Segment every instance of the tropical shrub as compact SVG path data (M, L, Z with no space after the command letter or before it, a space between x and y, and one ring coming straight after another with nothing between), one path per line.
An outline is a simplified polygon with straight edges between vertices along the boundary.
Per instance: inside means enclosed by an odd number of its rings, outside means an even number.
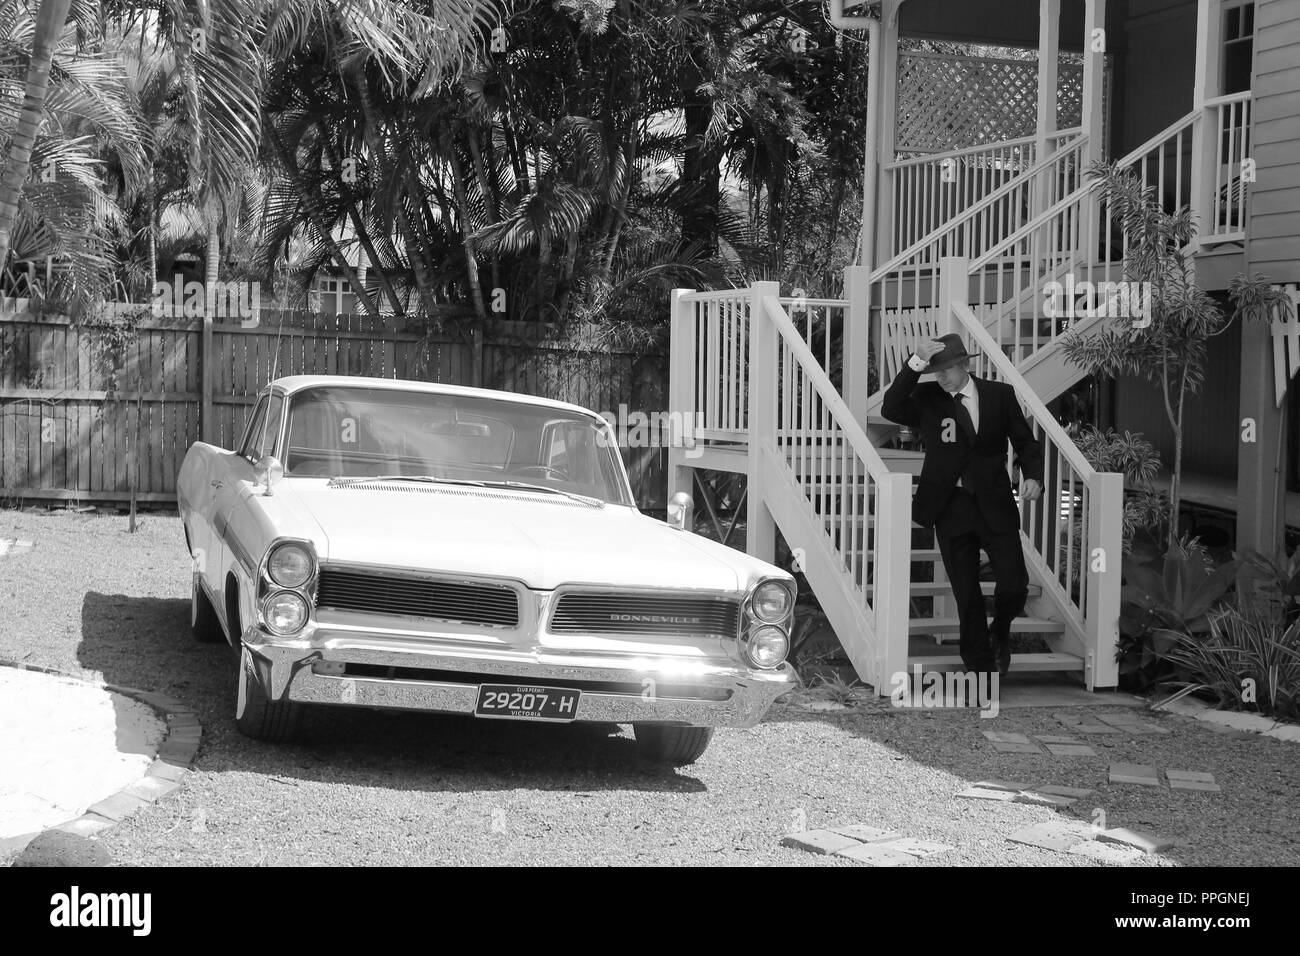
M1169 700L1189 694L1207 694L1215 697L1218 707L1239 710L1254 710L1280 718L1300 719L1300 621L1288 624L1268 606L1247 601L1239 601L1209 616L1207 633L1161 630L1161 636L1172 643L1164 657L1188 676L1174 683L1183 688Z
M1120 639L1116 654L1122 683L1141 691L1156 684L1187 678L1177 667L1178 660L1171 656L1177 645L1175 634L1202 635L1211 629L1210 612L1224 601L1233 585L1239 566L1236 560L1217 566L1204 550L1184 538L1164 554L1158 569L1127 558L1124 564L1124 586L1121 592Z

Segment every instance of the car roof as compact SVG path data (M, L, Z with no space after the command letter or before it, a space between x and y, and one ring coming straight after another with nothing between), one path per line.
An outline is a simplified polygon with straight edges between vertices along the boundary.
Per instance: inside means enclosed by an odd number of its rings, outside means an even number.
M575 404L529 395L505 391L437 383L397 379L340 375L297 375L278 378L265 387L280 389L288 396L307 388L320 386L380 388L384 389L475 397L509 401L564 410L601 418L595 411Z

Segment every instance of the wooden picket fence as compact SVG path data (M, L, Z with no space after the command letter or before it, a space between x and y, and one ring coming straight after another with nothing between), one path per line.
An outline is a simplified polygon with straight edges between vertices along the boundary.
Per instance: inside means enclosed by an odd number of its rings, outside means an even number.
M115 337L109 328L74 323L64 315L0 311L0 498L12 503L59 500L91 504L128 502L134 492L139 503L174 503L176 475L188 446L199 439L230 448L238 441L258 390L276 374L344 374L472 385L555 398L617 414L621 402L633 405L633 369L637 354L546 343L547 329L530 323L499 322L464 339L407 328L400 318L262 311L257 326L248 328L236 320L207 323L201 318L145 317L132 335ZM641 454L634 479L640 501L653 504L662 469Z

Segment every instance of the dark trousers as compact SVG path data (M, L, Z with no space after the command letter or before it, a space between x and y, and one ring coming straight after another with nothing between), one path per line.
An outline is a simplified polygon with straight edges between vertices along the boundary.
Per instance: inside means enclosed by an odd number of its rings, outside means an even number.
M1028 592L1028 577L1018 528L1002 532L991 530L980 513L973 494L957 487L936 522L936 539L953 594L960 626L959 653L968 671L997 671L992 640L1009 639L1011 623L1024 609ZM981 548L987 553L995 576L993 623L988 622L979 576Z

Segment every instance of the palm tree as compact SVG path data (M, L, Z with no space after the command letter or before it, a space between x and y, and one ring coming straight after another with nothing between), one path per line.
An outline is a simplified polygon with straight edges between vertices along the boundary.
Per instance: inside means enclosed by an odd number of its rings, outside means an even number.
M45 111L45 103L50 81L50 70L55 48L68 16L71 0L42 0L36 19L31 57L28 66L24 99L17 123L10 137L9 153L0 183L0 269L4 268L9 254L11 237L19 212L19 200L30 172L32 152ZM6 20L12 22L17 3L5 3Z
M82 5L71 8L77 27L63 31L53 49L39 129L26 156L29 168L37 173L24 183L8 238L8 258L15 263L57 259L59 264L58 298L73 312L79 312L114 286L118 268L113 244L125 225L122 208L144 189L147 179L146 154L151 137L149 129L141 122L129 81L112 43L98 33L99 24ZM36 26L17 3L0 3L0 52L19 51ZM18 81L0 65L0 110L17 115L15 101L5 93L18 88ZM18 57L5 55L0 63L14 63ZM49 297L55 290L46 287L42 292Z

